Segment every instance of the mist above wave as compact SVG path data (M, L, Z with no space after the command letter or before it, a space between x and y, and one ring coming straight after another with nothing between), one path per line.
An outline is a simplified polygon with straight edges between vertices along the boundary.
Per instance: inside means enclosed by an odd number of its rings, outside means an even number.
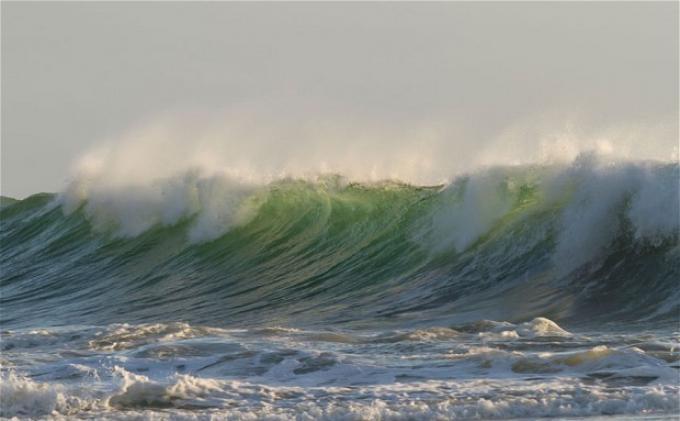
M306 120L289 116L285 113L274 113L242 108L216 112L169 114L102 141L82 155L73 164L73 181L83 180L105 186L124 186L145 184L195 170L204 175L226 175L245 182L262 184L286 177L307 178L329 173L340 174L352 181L400 180L415 185L433 185L448 181L459 175L487 166L568 163L584 152L592 152L620 160L678 161L676 116L651 123L612 127L594 127L576 118L548 114L517 122L494 134L480 135L440 118L411 121L379 121L310 115Z
M643 166L630 163L645 160L677 162L678 157L671 123L593 129L570 120L563 121L547 115L540 120L519 122L489 139L470 137L443 121L395 122L390 126L363 121L313 120L287 120L284 115L265 115L246 108L222 112L168 115L104 142L84 154L75 162L71 180L60 197L67 214L86 202L86 211L96 227L114 229L122 236L135 236L158 224L171 226L187 216L198 215L189 236L193 243L218 238L233 226L247 223L256 212L258 195L281 179L299 179L317 183L328 183L328 174L339 175L342 183L358 182L368 184L389 180L420 186L444 185L454 191L463 179L466 184L458 204L444 210L438 224L457 226L452 242L459 249L466 248L512 208L513 194L502 193L504 180L514 176L507 166L551 166L540 174L541 180L531 180L531 171L524 171L513 183L520 189L524 182L540 184L548 201L562 194L562 190L579 185L574 205L566 210L566 219L584 219L593 222L606 216L610 207L627 195L639 192L639 200L631 206L630 213L639 237L657 236L677 225L672 212L662 215L656 210L669 206L671 211L678 209L672 200L677 194L667 180L659 184ZM604 239L608 234L601 232L593 234ZM454 223L463 218L466 224ZM595 240L593 248L602 246Z

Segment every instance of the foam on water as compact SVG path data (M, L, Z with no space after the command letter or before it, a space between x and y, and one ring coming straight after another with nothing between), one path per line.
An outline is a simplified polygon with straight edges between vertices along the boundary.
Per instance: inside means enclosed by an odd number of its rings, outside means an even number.
M403 147L384 148L401 142L372 141L368 133L340 137L321 149L312 141L324 128L276 133L306 138L285 152L272 141L271 132L250 124L230 126L227 142L209 130L163 124L133 132L120 142L85 155L64 192L7 202L0 210L0 289L2 353L0 360L0 417L103 419L467 419L605 416L673 416L679 409L677 313L679 308L680 166L666 156L649 155L653 160L630 159L604 139L588 142L557 142L569 153L497 159L490 149L476 157L443 148L449 142L432 132L394 134L420 139Z
M677 372L670 364L678 362L677 345L662 345L665 338L650 334L619 338L611 345L612 336L595 338L567 332L552 321L542 318L519 324L485 321L456 330L442 327L408 332L315 332L296 329L224 330L183 324L93 327L74 327L49 331L16 331L3 333L4 358L1 381L2 417L149 419L209 419L213 417L235 419L412 419L540 417L631 414L669 414L679 410ZM634 343L658 352L654 355L627 343ZM101 346L100 340L115 341L121 346ZM25 350L38 348L40 353L27 354ZM338 334L349 339L337 341ZM664 349L665 360L658 357ZM512 331L514 335L497 334Z

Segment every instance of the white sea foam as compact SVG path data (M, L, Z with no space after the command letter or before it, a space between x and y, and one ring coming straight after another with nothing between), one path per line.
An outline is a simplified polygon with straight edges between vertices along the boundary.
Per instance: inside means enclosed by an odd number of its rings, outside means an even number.
M622 229L622 224L630 223L638 241L645 243L657 243L665 238L676 238L680 222L680 188L677 183L678 175L677 167L665 171L648 163L636 164L625 162L614 162L592 155L584 155L579 158L563 173L545 185L547 189L556 190L574 190L561 216L561 224L554 259L560 272L566 273L600 257L612 243Z
M61 385L35 382L25 377L10 372L0 378L0 417L36 417L54 414L61 414L66 415L77 409L79 399L75 398L69 399Z
M189 240L193 242L207 241L218 237L228 231L232 226L245 223L253 216L257 207L253 195L257 188L242 181L225 176L204 177L193 171L169 179L157 180L149 184L129 185L122 186L114 185L101 186L87 178L75 180L59 198L65 210L68 214L85 203L85 212L96 228L102 230L112 230L119 235L126 237L134 237L156 225L174 225L182 219L195 215L199 215L189 232Z
M121 324L116 324L108 326L105 330L96 331L88 343L91 349L110 351L120 350L138 347L141 344L170 341L210 335L224 335L225 331L217 328L201 327L195 327L185 323L178 322L174 323L154 323L137 325Z
M435 230L434 246L435 250L441 250L453 245L456 250L463 251L481 236L487 232L493 225L511 209L514 199L506 183L508 173L502 169L492 169L473 174L457 183L450 184L442 193L446 200L433 215L433 223Z
M14 369L2 368L0 401L3 417L110 419L344 419L408 419L493 418L655 414L663 416L679 411L677 372L669 363L641 349L674 349L672 344L648 334L628 338L643 348L629 346L618 336L606 337L608 345L568 332L549 319L539 318L521 324L487 321L461 327L460 331L447 328L416 329L409 332L317 332L294 329L229 330L195 327L185 324L119 325L81 330L82 340L38 346L38 350L11 350L3 355L13 363ZM100 349L90 347L91 339L106 336L125 342L125 347ZM326 340L330 333L343 334L352 341ZM207 352L171 352L191 348ZM162 357L153 351L162 345Z
M33 391L30 409L23 411L13 407L5 407L3 416L38 416L42 418L60 419L72 415L87 419L216 419L252 420L260 419L292 420L399 419L485 419L496 418L576 416L670 413L678 410L677 387L661 386L648 388L634 387L613 389L596 386L585 386L573 380L526 382L489 380L453 381L434 381L384 386L363 386L350 389L333 387L309 388L258 385L247 382L200 379L182 374L166 382L154 382L143 376L132 375L119 369L118 373L125 378L120 389L107 398L87 401L79 397ZM74 412L77 406L65 404L67 400L80 402L80 412Z
M484 321L470 326L474 330L479 330L478 335L485 339L508 339L550 337L567 337L572 335L552 321L546 318L538 317L530 321L519 324L515 324L507 322Z
M522 211L524 215L560 207L558 217L552 222L557 233L552 259L558 275L565 275L602 257L617 238L621 237L626 230L630 230L639 245L658 245L666 240L676 241L680 227L680 188L678 184L678 165L662 165L658 163L621 161L597 154L582 154L568 164L519 168L497 167L470 174L461 181L455 182L442 191L441 202L433 213L429 232L415 235L419 242L437 253L450 247L462 253L482 236L490 231L514 211L522 186L536 186L537 195ZM535 241L542 241L546 235L546 230L534 225ZM515 249L505 251L513 254L532 247L533 243L516 245Z

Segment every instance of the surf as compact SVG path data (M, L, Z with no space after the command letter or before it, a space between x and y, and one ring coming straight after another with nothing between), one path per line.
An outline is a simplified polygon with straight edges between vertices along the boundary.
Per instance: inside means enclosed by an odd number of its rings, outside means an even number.
M672 320L679 308L680 298L674 285L680 274L678 239L678 164L653 161L611 161L592 154L582 154L568 164L555 164L484 167L435 186L420 186L397 180L356 182L336 173L303 178L285 177L265 183L251 183L234 177L189 171L135 186L89 185L78 179L60 194L42 194L6 204L1 208L2 326L23 326L39 318L54 324L163 321L181 309L182 320L213 325L264 325L283 320L295 324L365 326L404 324L418 326L469 322L484 319L519 321L541 316L572 324L615 321Z

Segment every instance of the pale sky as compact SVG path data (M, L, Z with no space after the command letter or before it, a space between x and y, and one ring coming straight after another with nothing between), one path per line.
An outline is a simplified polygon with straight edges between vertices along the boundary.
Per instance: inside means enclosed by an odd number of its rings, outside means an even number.
M22 197L41 191L57 191L64 187L72 163L85 150L105 138L110 139L136 125L163 113L245 107L260 108L302 124L306 119L354 121L397 127L410 121L432 121L455 125L467 136L465 141L481 144L515 122L543 113L576 113L593 128L672 120L677 141L678 91L678 2L526 3L318 3L128 2L20 3L2 1L2 195Z

